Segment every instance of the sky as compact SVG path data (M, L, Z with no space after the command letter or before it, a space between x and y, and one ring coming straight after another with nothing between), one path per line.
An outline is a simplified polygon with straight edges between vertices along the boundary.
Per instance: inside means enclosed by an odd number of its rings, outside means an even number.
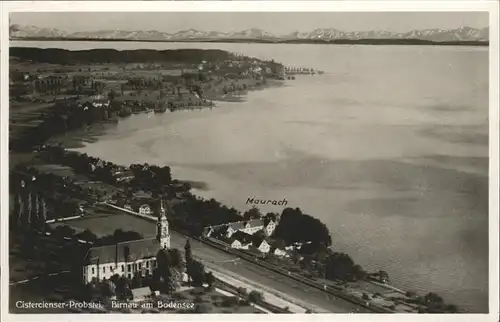
M119 12L115 13L107 12L18 12L10 14L10 24L31 25L39 27L56 28L70 32L102 30L108 29L119 30L156 30L164 32L175 32L192 28L203 31L236 31L253 28L259 28L275 34L284 34L296 31L308 31L318 28L334 28L345 31L385 30L395 32L403 32L415 29L437 28L442 29L451 29L466 26L479 28L488 27L488 12L482 12L321 12L317 13L311 12L239 12L235 13L219 12Z

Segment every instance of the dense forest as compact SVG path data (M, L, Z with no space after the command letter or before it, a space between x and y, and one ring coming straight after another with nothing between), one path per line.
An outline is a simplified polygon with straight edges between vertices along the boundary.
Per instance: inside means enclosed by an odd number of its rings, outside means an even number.
M280 217L280 221L274 233L275 237L284 240L287 245L297 242L312 242L312 244L319 246L319 245L330 246L332 242L329 231L325 224L319 220L309 215L305 214L298 208L285 208Z

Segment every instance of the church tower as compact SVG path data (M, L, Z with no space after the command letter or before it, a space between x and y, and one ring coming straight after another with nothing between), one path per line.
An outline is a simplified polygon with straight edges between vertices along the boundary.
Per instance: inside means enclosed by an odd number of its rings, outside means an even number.
M157 221L157 234L156 238L160 244L161 248L170 248L170 241L169 226L163 202L163 198L161 201L160 209Z

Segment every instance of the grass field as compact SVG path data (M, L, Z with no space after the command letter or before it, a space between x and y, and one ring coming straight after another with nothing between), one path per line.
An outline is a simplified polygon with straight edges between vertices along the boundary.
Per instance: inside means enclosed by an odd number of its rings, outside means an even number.
M60 225L67 225L73 228L77 231L81 231L88 229L98 236L112 235L115 230L120 229L124 231L134 231L140 233L144 238L153 237L156 235L155 225L151 222L124 213L120 213L99 211L99 212L93 215L79 219L74 220L67 222L56 223L52 224L52 229Z
M20 233L9 232L9 269L10 271L9 280L13 282L21 280L42 274L46 274L68 269L69 266L61 264L61 259L58 254L61 254L64 248L69 246L61 242L47 236L41 236L37 235L29 236L16 236Z

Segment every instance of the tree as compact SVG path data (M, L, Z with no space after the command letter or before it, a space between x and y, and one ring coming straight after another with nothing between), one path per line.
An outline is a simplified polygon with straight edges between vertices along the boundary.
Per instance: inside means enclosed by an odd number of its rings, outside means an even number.
M387 272L382 270L381 269L378 273L380 281L383 283L388 283L389 281L389 276Z
M433 306L442 305L444 301L443 300L439 295L433 292L429 292L431 293L426 294L424 298L424 302L426 305Z
M449 304L445 306L445 311L449 313L458 313L459 311L457 306L453 304Z
M312 260L309 256L305 256L299 263L300 266L303 271L310 271L312 266Z
M248 292L246 288L242 287L238 287L237 292L240 297L248 297Z
M170 266L171 262L170 254L167 249L160 249L157 253L156 257L157 263L157 267L162 273L162 275L165 275L167 270Z
M200 304L196 304L194 311L196 313L208 313L211 309L211 307L204 303L198 303Z
M284 249L286 246L286 244L284 240L280 238L276 238L278 239L275 239L273 246L276 249Z
M354 265L352 271L352 273L353 277L357 280L363 280L366 278L367 274L360 265Z
M253 290L249 293L248 297L248 301L252 303L257 303L263 301L263 295L262 293L255 290Z
M261 218L262 215L257 207L253 206L253 207L246 211L243 215L243 219L246 220L257 219Z
M141 275L140 272L136 272L133 277L131 283L131 287L132 289L139 288L143 286L143 280Z
M415 291L407 291L405 295L409 298L411 299L416 298L417 295Z
M311 242L311 244L318 248L322 245L328 246L331 245L331 237L328 229L324 223L317 219L309 215L305 214L298 208L285 208L281 214L279 223L276 228L274 235L275 237L283 239L287 244L291 244L295 242Z
M116 291L117 299L122 300L131 299L129 298L133 297L130 286L131 282L129 279L124 276L121 276L116 283Z
M144 239L143 238L143 237L140 233L133 231L124 231L120 229L116 229L118 230L115 230L112 236L116 243L117 242L121 242Z
M33 207L32 196L31 192L27 194L29 195L28 196L26 204L27 204L27 209L25 227L27 230L31 229L32 219Z
M110 279L115 285L117 287L118 282L120 278L120 275L116 274L114 274Z
M169 250L170 262L170 266L175 268L178 269L182 267L183 265L183 261L181 253L178 249L174 248Z
M202 286L204 281L205 274L205 270L204 265L200 262L196 260L192 260L188 266L188 270L187 273L190 278L191 278L193 286Z
M212 287L216 280L213 274L211 273L213 272L209 272L205 274L205 282L208 284L209 288L213 288Z
M33 220L37 229L40 225L40 196L37 192L33 201L34 202L33 211Z
M113 101L115 99L116 95L116 93L114 89L111 89L108 94L108 97L110 101ZM123 85L122 86L123 88Z
M79 239L90 242L94 242L98 239L97 235L96 235L88 229L85 229L83 232L79 233L74 237L77 237Z
M101 292L104 297L109 298L110 298L116 295L116 285L110 280L104 280L101 284Z
M157 254L156 258L157 260L157 267L154 272L152 284L153 283L155 284L154 289L164 293L170 293L174 291L177 287L180 276L179 271L171 265L173 261L170 252L166 249L161 249Z
M41 202L40 216L41 224L41 228L43 232L46 228L47 214L47 207L45 199L43 198Z
M325 276L327 279L334 280L338 279L343 280L348 280L352 279L353 274L355 265L353 260L347 254L341 253L331 253L325 261L325 268L326 272Z
M264 220L269 221L274 221L274 222L278 221L279 216L278 214L273 212L271 212L267 213L264 217Z
M59 238L68 237L73 237L75 233L75 230L72 228L66 225L62 225L64 226L57 226L53 231L52 235Z
M185 249L185 260L187 265L189 265L192 259L192 255L190 241L191 240L187 239L186 242L184 249Z
M174 292L180 287L181 283L182 275L178 268L170 267L169 272L169 278L167 284L167 290L169 294L173 293Z
M14 205L14 215L15 219L14 221L17 226L20 226L22 222L22 220L24 213L24 203L22 199L21 194L17 193L19 194L16 194Z
M260 246L261 242L265 240L266 236L266 235L263 230L260 230L256 232L252 235L252 245L256 247Z

